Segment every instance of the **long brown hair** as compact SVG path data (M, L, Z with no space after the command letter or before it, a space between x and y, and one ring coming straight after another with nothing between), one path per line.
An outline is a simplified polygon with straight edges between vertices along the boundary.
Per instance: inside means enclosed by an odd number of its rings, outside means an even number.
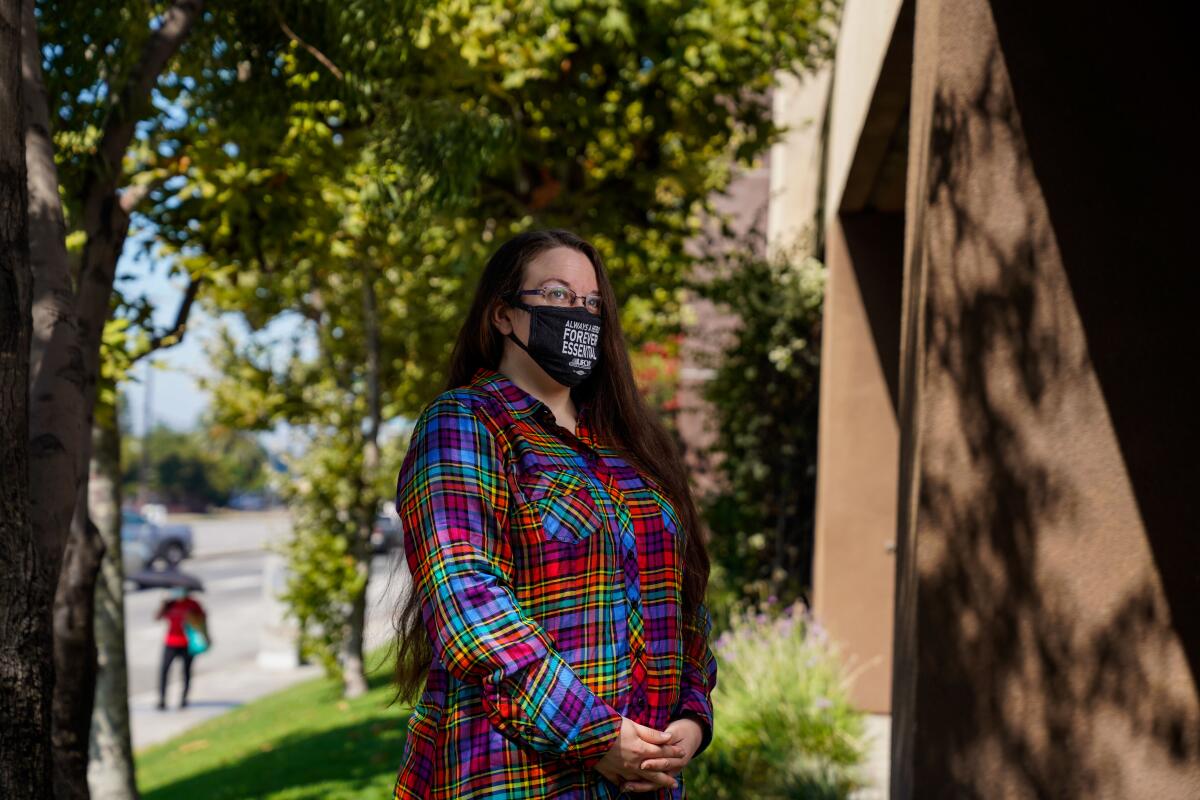
M469 313L457 337L448 370L447 390L467 385L479 367L497 368L502 356L504 338L491 322L492 310L502 298L521 288L526 265L542 252L559 247L573 248L586 256L593 265L602 301L601 355L591 375L572 390L576 401L590 400L589 423L595 438L620 450L625 457L664 488L684 526L683 607L686 613L693 612L704 598L710 571L709 557L701 533L699 517L681 454L655 413L646 406L635 383L613 290L598 251L580 236L561 228L526 231L504 242L490 258L479 281ZM416 702L434 655L422 620L419 594L413 589L402 604L395 620L397 653L395 676L397 698Z

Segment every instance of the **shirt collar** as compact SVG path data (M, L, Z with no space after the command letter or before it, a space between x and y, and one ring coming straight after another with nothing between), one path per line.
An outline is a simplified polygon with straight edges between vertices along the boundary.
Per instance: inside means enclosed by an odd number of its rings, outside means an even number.
M499 399L505 406L514 419L520 419L541 413L549 417L552 413L546 404L517 385L501 372L493 368L484 366L477 368L469 385L474 388L482 389ZM577 426L581 432L587 431L587 413L591 406L591 400L576 400ZM585 433L581 438L587 438Z

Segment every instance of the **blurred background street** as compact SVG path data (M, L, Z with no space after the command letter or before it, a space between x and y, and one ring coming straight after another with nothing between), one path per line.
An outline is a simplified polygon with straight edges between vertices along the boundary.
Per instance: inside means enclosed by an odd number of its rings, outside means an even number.
M168 710L156 709L165 622L153 618L166 592L160 589L131 590L126 596L127 648L132 737L135 749L162 741L239 705L321 673L320 665L263 665L262 656L279 661L284 643L270 637L266 627L281 610L266 597L266 571L272 558L265 548L272 543L278 544L291 533L289 514L283 509L263 512L223 512L215 515L173 514L169 521L191 524L195 541L195 555L181 567L204 580L204 591L196 595L208 613L208 627L214 644L210 650L194 660L188 708L177 708L182 681L179 661L173 665L168 684ZM368 595L367 648L387 644L392 631L390 617L399 593L407 591L409 577L400 550L373 558Z

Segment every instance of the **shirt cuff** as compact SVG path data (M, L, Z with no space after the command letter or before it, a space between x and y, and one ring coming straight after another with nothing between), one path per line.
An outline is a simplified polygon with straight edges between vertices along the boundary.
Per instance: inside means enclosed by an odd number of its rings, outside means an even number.
M591 770L612 747L620 735L623 721L622 715L597 696L596 701L587 713L573 742L567 749L567 755L577 760L582 769Z

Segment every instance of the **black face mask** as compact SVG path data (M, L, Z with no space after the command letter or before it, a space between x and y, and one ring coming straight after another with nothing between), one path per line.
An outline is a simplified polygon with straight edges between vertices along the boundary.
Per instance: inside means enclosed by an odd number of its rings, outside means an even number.
M529 304L509 300L509 305L522 308L530 313L529 344L523 344L512 331L507 335L536 362L548 375L561 384L572 387L586 379L599 359L600 317L580 307L561 307Z

